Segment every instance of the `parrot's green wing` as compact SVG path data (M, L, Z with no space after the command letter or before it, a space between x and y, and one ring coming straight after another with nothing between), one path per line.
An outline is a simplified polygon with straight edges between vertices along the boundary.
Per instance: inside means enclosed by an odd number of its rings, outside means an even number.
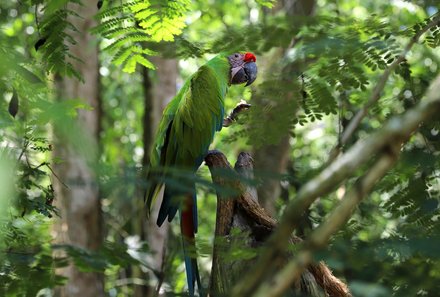
M224 97L227 85L222 86L215 71L210 67L204 64L195 74L191 79L190 86L184 95L184 99L180 101L174 121L174 131L176 138L176 142L179 146L176 162L178 166L186 166L197 169L201 162L198 158L203 158L209 147L213 139L215 132L221 130L224 116ZM187 162L197 160L198 162Z
M194 74L189 78L177 95L166 108L162 117L150 157L150 166L153 171L163 170L170 167L195 171L200 165L213 139L215 132L222 128L224 113L224 97L227 91L229 76L229 65L227 59L224 55L219 55L204 65ZM146 194L146 202L149 210L163 184L163 180L167 178L164 174L156 174L151 186ZM171 220L177 210L178 205L173 205L172 209L166 210L165 217L169 214Z

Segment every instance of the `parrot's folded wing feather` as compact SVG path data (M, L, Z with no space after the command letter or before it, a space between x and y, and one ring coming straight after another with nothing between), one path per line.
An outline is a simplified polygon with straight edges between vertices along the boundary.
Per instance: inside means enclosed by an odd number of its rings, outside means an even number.
M147 209L150 210L160 191L164 184L163 180L164 178L164 169L163 165L166 158L167 149L170 138L170 134L174 117L171 108L167 108L164 113L168 111L169 113L164 115L161 120L154 145L152 151L150 155L150 167L148 170L147 181L149 184L145 193L144 200L147 206Z
M195 73L191 79L189 87L179 104L176 114L174 124L175 133L179 146L179 154L176 161L180 166L188 160L197 161L190 165L197 170L203 160L204 155L208 149L214 137L215 132L220 130L222 126L224 114L224 105L223 98L224 92L220 86L216 72L206 65L199 68L199 70Z

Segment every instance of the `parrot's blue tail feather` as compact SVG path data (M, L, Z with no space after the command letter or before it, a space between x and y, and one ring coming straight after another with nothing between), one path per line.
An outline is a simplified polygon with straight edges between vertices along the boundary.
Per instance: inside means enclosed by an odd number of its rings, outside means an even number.
M201 284L200 275L198 270L198 266L197 261L196 259L189 256L185 256L185 263L187 279L189 292L190 297L193 297L195 293L195 284L197 281L197 286L199 289L199 294L200 296L204 296Z
M203 290L201 284L200 276L197 263L197 254L195 242L195 234L197 230L196 207L196 196L194 192L192 195L186 195L183 206L181 212L181 230L183 237L183 247L185 263L188 285L189 293L190 297L194 296L196 281L198 287L200 296L204 296Z

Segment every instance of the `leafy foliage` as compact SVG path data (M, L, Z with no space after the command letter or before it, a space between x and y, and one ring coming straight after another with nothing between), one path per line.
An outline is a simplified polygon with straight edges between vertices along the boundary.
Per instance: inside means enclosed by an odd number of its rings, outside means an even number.
M51 250L45 241L49 239L47 236L42 237L42 234L46 234L48 225L46 220L40 216L33 215L25 219L16 219L7 224L5 229L1 229L2 232L6 231L5 237L6 247L2 245L2 249L0 252L1 263L0 268L0 277L1 281L0 292L3 296L36 296L38 292L44 288L54 287L63 283L64 278L55 274L55 268L65 266L65 262L61 259L53 259Z
M52 204L54 199L54 192L52 184L44 185L43 181L48 179L51 172L43 171L41 167L45 166L51 170L50 164L46 162L43 162L35 167L29 163L29 151L36 152L49 152L52 150L50 145L45 138L38 138L30 136L30 138L25 138L22 151L20 154L19 159L23 158L27 161L20 163L20 167L19 172L23 172L19 177L19 183L17 193L17 208L22 210L21 215L23 216L30 211L34 211L50 218L53 214L57 214L55 209Z
M266 7L271 8L273 7L276 1L274 0L257 0L256 2L261 5Z
M148 42L173 41L175 36L181 34L182 30L185 26L185 15L189 8L191 1L183 0L171 1L129 1L113 6L110 5L96 16L102 21L93 31L111 42L103 48L113 56L113 62L117 65L124 65L123 71L130 73L134 73L137 63L154 70L154 66L146 57L156 55L156 52L144 46Z
M275 58L280 60L270 66L270 77L265 77L254 97L259 100L258 106L250 110L250 119L244 120L248 125L239 131L231 140L248 135L251 144L258 146L266 142L275 144L279 142L281 136L286 134L287 130L293 132L295 125L320 120L327 115L341 113L367 101L375 83L371 73L381 73L402 54L409 39L404 37L414 38L436 15L431 16L413 25L408 29L395 29L393 24L386 22L375 14L362 20L355 20L350 17L335 17L320 16L310 19L299 26L287 17L285 19L277 17L278 24L285 24L274 29L272 22L249 26L245 31L252 32L252 39L263 39L264 47L287 46L283 43L287 37L298 43L294 49L286 50ZM223 45L239 44L239 34L228 32L227 36L214 40L212 45L216 48ZM398 65L395 73L405 81L411 81L411 73L409 61L405 59ZM277 36L283 36L279 39L264 40L264 36L271 30L277 30ZM434 45L431 33L435 29L430 31L423 41ZM259 51L262 46L260 42L257 47L247 44L252 50Z
M76 41L72 37L70 32L74 32L78 30L72 22L72 18L82 18L75 11L67 7L67 3L74 3L79 5L82 2L79 0L75 0L71 1L64 1L63 6L57 9L49 2L43 9L45 12L44 17L38 25L39 37L34 46L36 51L40 52L42 56L41 59L45 65L45 68L48 73L53 73L70 76L74 76L78 79L82 79L81 74L76 71L74 64L80 62L81 62L70 50L69 45L75 45Z
M182 0L178 0L176 1L154 1L149 3L147 2L139 2L135 4L131 8L136 20L139 22L139 26L144 29L147 34L151 36L152 40L157 42L162 41L174 41L174 36L182 34L182 30L185 26L185 12L189 10L190 1Z

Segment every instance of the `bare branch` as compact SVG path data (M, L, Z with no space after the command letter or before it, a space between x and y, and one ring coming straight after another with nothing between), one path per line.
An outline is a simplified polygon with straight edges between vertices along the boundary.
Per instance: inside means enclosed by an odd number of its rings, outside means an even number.
M354 171L378 154L380 160L387 152L387 148L392 144L405 142L421 123L428 120L440 112L440 76L438 76L431 85L427 94L427 98L423 100L416 106L401 116L392 118L383 128L364 140L360 140L349 150L336 161L331 164L317 176L304 185L298 193L296 198L289 203L276 230L266 244L267 248L262 253L261 257L253 269L253 273L248 275L234 288L232 296L250 296L256 287L269 275L274 272L272 261L280 253L284 252L291 234L297 225L303 212L319 197L327 194L347 178L352 176ZM297 260L306 261L308 257L303 258L298 258Z

